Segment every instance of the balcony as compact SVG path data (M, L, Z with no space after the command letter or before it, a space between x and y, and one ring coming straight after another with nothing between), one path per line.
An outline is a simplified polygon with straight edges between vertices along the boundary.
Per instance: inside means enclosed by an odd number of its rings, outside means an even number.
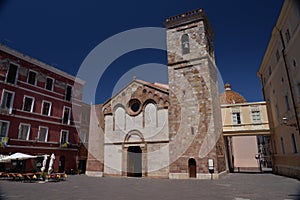
M8 145L9 141L9 138L7 137L0 137L0 149L3 148L4 148Z
M0 114L10 115L13 114L13 108L0 108Z

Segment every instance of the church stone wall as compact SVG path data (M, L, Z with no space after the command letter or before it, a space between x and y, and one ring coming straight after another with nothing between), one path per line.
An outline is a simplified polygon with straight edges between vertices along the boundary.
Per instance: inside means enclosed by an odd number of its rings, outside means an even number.
M169 170L169 144L167 143L149 143L151 144L147 144L147 166L148 176L151 177L157 177L168 178Z
M165 141L169 141L168 124L168 109L159 109L156 114L157 118L157 122L151 125L150 121L146 127L147 122L145 122L145 127L143 127L143 113L141 113L137 116L133 117L129 115L124 113L124 117L116 116L115 117L110 115L105 116L105 143L123 143L127 134L131 131L137 131L142 133L145 142ZM120 118L123 121L119 122Z
M105 162L104 167L104 175L108 174L110 175L121 176L122 174L122 145L105 145L104 150L105 154L104 159Z
M201 9L173 17L166 20L167 34L168 62L169 84L170 89L169 96L170 101L169 112L170 148L170 178L188 178L190 174L189 160L193 158L196 162L196 168L197 178L209 178L208 159L213 159L214 163L214 169L216 175L226 170L224 166L225 160L222 144L222 123L220 107L218 95L218 87L217 72L214 57L212 40L213 34L203 11ZM184 50L182 41L182 37L187 35L189 39L187 47L188 51Z
M103 116L101 111L102 107L101 105L95 105L91 107L90 117L89 136L88 154L87 167L86 174L92 176L103 176L104 164L104 132L102 128L103 120Z
M127 176L128 152L128 148L131 146L139 146L142 151L142 172L143 176L160 177L168 177L169 153L168 109L168 95L164 92L159 91L141 84L135 81L133 82L122 91L121 91L104 106L105 120L105 138L104 151L105 155L104 160L104 175L121 176ZM129 104L133 101L139 101L141 107L134 113Z

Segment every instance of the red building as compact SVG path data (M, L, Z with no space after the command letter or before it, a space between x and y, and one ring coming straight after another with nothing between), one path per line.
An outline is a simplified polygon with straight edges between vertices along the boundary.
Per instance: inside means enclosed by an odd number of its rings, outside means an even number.
M45 154L50 155L54 153L56 158L54 162L53 168L55 172L59 172L76 170L81 158L79 154L81 144L79 135L77 130L80 130L80 124L82 116L80 112L76 112L77 116L73 116L72 110L81 108L82 104L82 89L84 81L76 79L75 83L75 77L68 74L44 63L0 44L0 134L1 140L0 154L8 155L16 152L20 152L40 156ZM44 157L39 157L34 160L20 161L12 163L12 167L26 171L39 170ZM2 163L2 168L6 168Z

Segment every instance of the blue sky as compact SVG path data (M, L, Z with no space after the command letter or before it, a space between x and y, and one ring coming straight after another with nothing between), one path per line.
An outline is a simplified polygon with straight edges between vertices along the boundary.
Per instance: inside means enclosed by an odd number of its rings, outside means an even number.
M161 0L143 1L132 0L122 1L101 1L93 0L81 1L61 0L43 1L29 0L25 1L9 0L0 0L0 42L6 45L69 73L75 75L85 59L94 48L110 37L127 30L144 27L163 27L164 18L202 7L206 13L215 33L214 43L217 66L221 74L223 81L231 83L232 89L240 93L250 102L263 100L260 83L256 73L259 67L281 7L284 0L254 0L250 1L230 0L226 1L214 0L181 0L165 1ZM167 64L166 51L151 49L140 49L121 56L108 66L100 80L94 103L102 103L111 97L112 93L126 84L138 70L149 76L147 77L137 77L153 82L167 82L167 70L163 67ZM161 38L163 42L166 38Z

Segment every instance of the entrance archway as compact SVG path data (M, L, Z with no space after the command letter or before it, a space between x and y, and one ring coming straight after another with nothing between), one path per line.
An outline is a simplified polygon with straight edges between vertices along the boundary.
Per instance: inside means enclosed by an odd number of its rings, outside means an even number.
M60 156L59 163L59 173L61 173L65 172L65 156Z
M130 146L129 148L128 146L127 159L127 176L134 177L142 177L142 151L140 147L141 146Z
M188 162L189 172L189 177L192 178L196 178L196 163L195 159L191 158L190 158Z

